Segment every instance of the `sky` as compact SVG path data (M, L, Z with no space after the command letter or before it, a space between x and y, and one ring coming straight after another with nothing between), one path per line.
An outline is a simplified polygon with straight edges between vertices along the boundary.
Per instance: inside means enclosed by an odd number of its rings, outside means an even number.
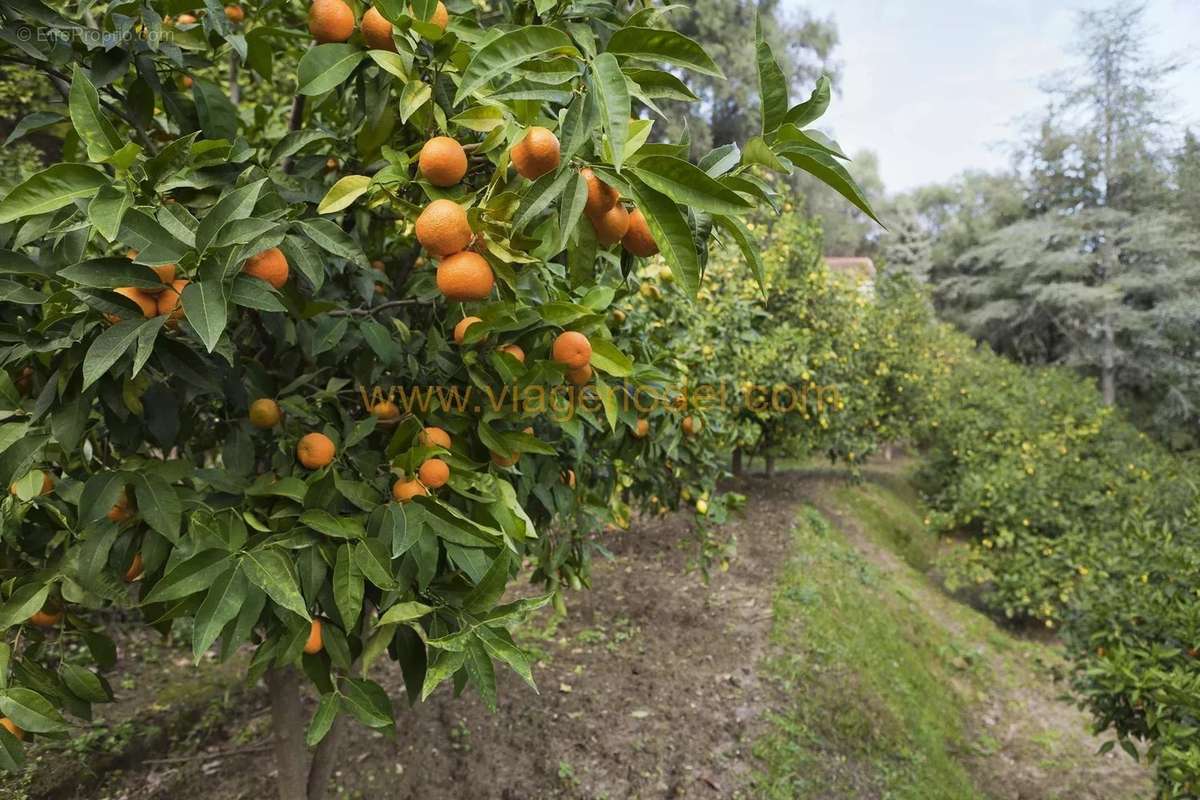
M950 178L968 168L1001 169L1009 162L1003 143L1014 139L1021 130L1019 119L1045 107L1038 79L1070 65L1076 11L1108 4L1103 0L784 0L785 9L807 8L821 17L835 19L841 40L834 57L842 67L841 91L823 122L847 152L873 150L879 155L882 178L892 194ZM1180 123L1200 127L1200 0L1148 0L1148 22L1152 45L1158 55L1190 58L1190 64L1172 79L1173 115Z

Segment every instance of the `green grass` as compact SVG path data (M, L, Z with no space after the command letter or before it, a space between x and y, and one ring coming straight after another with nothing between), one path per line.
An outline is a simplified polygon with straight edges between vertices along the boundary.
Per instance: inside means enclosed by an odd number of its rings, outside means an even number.
M899 579L881 573L869 563L814 509L806 509L794 527L794 552L777 585L773 603L772 655L765 660L765 672L787 698L769 718L769 729L753 746L762 769L754 776L754 797L766 800L873 796L903 800L968 800L981 797L956 757L968 749L963 737L964 706L951 687L955 680L946 654L955 649L942 630L913 610ZM885 528L897 530L898 509L874 502L856 508ZM882 494L869 490L864 494L879 500Z

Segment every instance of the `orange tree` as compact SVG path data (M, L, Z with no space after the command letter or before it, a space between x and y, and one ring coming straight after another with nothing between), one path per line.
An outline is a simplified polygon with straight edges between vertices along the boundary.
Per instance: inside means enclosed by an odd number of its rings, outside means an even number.
M828 83L795 107L769 46L758 38L762 134L691 164L685 146L654 138L659 99L688 99L687 74L721 75L700 46L669 29L651 4L526 2L485 9L473 3L381 0L371 9L324 0L309 7L269 2L249 11L189 0L115 2L76 16L32 0L4 4L2 57L39 70L64 100L24 124L62 133L64 157L0 199L0 364L0 480L5 486L0 564L0 765L19 768L26 738L59 739L113 693L105 677L116 661L104 608L134 606L154 629L187 631L196 660L216 645L222 658L248 650L248 678L265 678L270 693L280 797L322 797L346 719L393 731L393 700L369 675L380 657L400 662L410 703L446 684L476 690L494 707L497 661L533 683L529 663L508 628L586 576L591 533L652 492L676 503L679 481L707 485L701 425L680 423L692 454L686 470L662 465L623 399L644 382L670 380L667 354L629 347L640 331L612 335L610 306L629 291L637 261L658 253L686 294L698 292L710 240L719 235L760 273L758 247L742 218L768 197L760 171L808 170L866 209L834 146L803 129L828 106ZM526 560L547 593L506 603L502 596ZM320 693L315 714L302 720L301 675Z

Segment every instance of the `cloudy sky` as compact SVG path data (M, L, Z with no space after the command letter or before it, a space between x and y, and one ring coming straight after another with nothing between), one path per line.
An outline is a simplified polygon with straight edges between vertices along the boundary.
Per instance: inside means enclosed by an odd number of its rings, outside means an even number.
M1037 111L1042 105L1038 78L1068 65L1076 10L1105 5L1101 0L786 0L785 5L808 8L837 22L841 41L835 57L843 64L842 91L825 120L847 152L870 148L880 155L882 175L890 192L950 178L968 167L999 168L1008 160L1000 143L1014 136L1017 118ZM1160 55L1191 55L1191 64L1174 79L1175 117L1200 128L1200 0L1148 0L1153 45Z

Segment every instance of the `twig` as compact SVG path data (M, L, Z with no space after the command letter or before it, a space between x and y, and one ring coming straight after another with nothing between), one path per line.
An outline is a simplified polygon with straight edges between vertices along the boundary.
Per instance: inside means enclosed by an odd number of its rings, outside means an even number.
M213 753L200 753L187 756L178 756L153 759L144 759L141 763L156 764L187 763L191 761L229 757L266 751L272 749L270 743L232 750L220 751Z
M420 304L420 301L414 298L390 301L371 308L345 309L330 311L328 315L333 317L350 316L372 316L383 311L402 306Z

